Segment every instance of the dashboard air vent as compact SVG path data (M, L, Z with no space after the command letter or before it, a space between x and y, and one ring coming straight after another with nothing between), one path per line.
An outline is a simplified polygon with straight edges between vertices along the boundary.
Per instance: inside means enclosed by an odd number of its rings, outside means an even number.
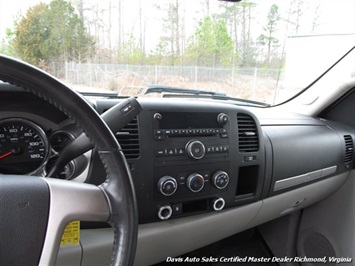
M258 151L259 147L258 133L257 130L256 124L253 118L249 115L241 113L240 112L237 116L238 128L239 150L241 152L253 152Z
M128 159L135 159L139 158L140 154L139 132L138 121L137 117L136 117L129 123L120 131L115 134L116 138L120 145L127 160Z
M344 135L345 145L345 153L344 162L347 163L351 162L353 159L353 141L351 136L349 135Z

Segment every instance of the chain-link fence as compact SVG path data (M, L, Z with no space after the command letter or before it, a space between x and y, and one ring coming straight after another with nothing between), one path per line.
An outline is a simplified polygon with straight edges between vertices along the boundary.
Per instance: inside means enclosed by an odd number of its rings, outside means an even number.
M145 65L105 64L91 64L66 63L61 65L53 67L54 74L64 79L66 83L83 90L105 90L116 91L120 94L125 95L138 95L143 93L143 88L152 84L158 84L192 89L209 90L226 94L233 97L245 98L268 102L271 102L278 82L283 76L283 72L278 69L244 68L223 67L217 68L190 66L167 66Z

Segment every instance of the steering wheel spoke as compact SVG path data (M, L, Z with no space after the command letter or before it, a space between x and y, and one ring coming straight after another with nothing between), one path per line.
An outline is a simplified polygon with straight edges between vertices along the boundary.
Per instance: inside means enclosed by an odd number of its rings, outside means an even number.
M40 265L53 265L56 258L63 230L68 223L75 220L86 221L100 221L104 222L108 220L110 215L110 207L104 192L98 187L93 185L47 178L42 178L48 183L50 194L50 208L46 236L40 261Z

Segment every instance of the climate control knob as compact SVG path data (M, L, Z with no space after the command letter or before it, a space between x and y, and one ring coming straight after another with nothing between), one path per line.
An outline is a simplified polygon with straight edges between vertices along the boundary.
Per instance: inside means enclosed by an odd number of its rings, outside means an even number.
M190 158L197 159L195 160L201 159L204 157L205 153L205 147L203 143L197 140L190 140L186 145L186 152Z
M193 173L188 176L186 184L188 189L193 192L195 193L200 191L203 189L204 185L204 180L203 176L197 173Z
M164 176L160 178L158 182L158 188L159 192L165 196L170 196L174 194L176 192L177 188L177 182L173 177L169 176Z
M223 171L218 171L214 173L212 177L212 184L218 189L222 189L226 188L229 182L229 177L227 173Z

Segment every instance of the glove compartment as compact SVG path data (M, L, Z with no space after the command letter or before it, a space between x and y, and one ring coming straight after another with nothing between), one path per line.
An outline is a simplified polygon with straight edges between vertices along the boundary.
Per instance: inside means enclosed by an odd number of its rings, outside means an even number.
M268 195L271 196L318 181L338 173L340 165L343 161L344 157L341 140L338 134L333 130L327 126L315 125L286 125L282 126L263 126L263 131L269 139L271 144L272 163L272 172L271 183Z

